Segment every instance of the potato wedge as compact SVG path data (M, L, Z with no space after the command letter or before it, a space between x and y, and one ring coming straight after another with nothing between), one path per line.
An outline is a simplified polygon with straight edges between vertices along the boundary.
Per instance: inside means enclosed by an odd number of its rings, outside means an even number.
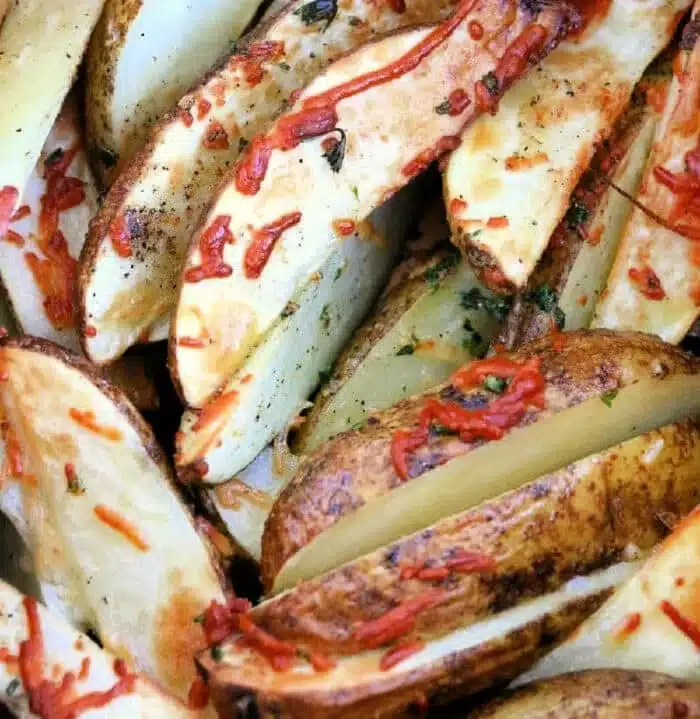
M204 0L194 3L183 0L172 0L165 9L160 0L107 0L104 11L92 37L87 57L86 107L90 150L94 157L94 166L103 185L108 187L115 178L118 165L127 161L143 146L154 123L167 111L222 57L230 54L230 45L239 38L255 15L262 0Z
M640 571L624 586L566 642L518 682L544 678L565 671L604 667L661 671L679 678L697 680L700 676L697 655L700 644L700 612L698 608L698 567L700 563L700 508L678 523L671 536L651 556ZM682 513L661 516L669 524Z
M693 171L687 170L689 158L697 149L700 138L700 109L696 100L700 89L700 44L696 29L700 21L700 6L696 2L694 18L686 27L676 63L683 69L682 78L674 77L661 121L654 139L654 148L648 162L642 187L637 197L638 202L664 222L663 226L640 209L635 209L628 221L605 291L596 308L593 326L617 329L632 329L658 335L669 342L679 343L700 314L700 276L694 242L700 237L697 210L687 209L691 195L680 196L668 187L677 179L697 178Z
M655 339L634 333L582 332L543 338L512 355L520 361L538 357L544 384L544 409L528 411L500 441L462 442L457 435L434 430L428 433L427 443L398 457L406 464L403 482L396 457L395 432L416 428L423 408L440 401L442 407L482 408L496 401L494 393L481 387L460 392L451 383L435 389L432 393L406 400L393 409L373 416L364 428L338 436L302 462L299 472L279 497L267 523L263 540L262 573L266 587L279 591L353 559L452 514L639 433L697 413L699 404L690 394L700 381L698 362Z
M494 290L511 292L523 288L568 207L570 195L593 156L598 143L610 133L615 122L628 103L633 87L651 61L670 42L683 11L692 4L686 0L640 4L634 0L615 0L605 5L604 11L589 14L590 23L577 36L567 40L533 72L504 97L496 114L480 118L464 135L462 146L453 154L445 174L445 195L455 242L479 271L483 281Z
M257 136L224 181L210 210L191 242L182 278L170 338L171 372L187 404L200 408L240 368L251 349L263 339L286 306L328 259L336 243L329 240L329 231L341 240L391 195L427 168L432 161L457 145L463 125L484 109L476 102L468 102L463 87L472 87L489 70L502 76L502 90L526 70L527 60L535 60L551 49L570 25L571 12L558 4L518 6L514 19L503 15L500 0L462 1L450 18L437 25L400 32L364 46L341 59L317 77L266 133ZM460 91L460 113L434 111L451 93ZM208 337L204 348L182 346L181 337ZM474 41L467 29L479 22L484 35Z
M180 698L186 698L195 676L192 654L203 645L202 628L192 621L214 599L223 599L222 575L208 542L197 534L192 518L174 489L171 471L147 424L119 391L101 378L90 364L50 343L30 338L1 342L0 359L5 379L0 388L5 461L8 478L2 489L17 496L18 530L31 550L42 588L57 574L66 585L56 587L56 594L66 599L56 605L69 604L101 638L105 647L146 673Z
M338 244L331 236L332 251L317 275L291 300L278 324L271 329L225 386L220 394L200 410L188 410L183 417L177 440L176 464L181 478L217 483L226 481L246 467L284 427L325 377L340 352L381 290L397 258L401 243L414 221L417 195L413 188L408 188L379 209L351 235ZM204 353L207 340L205 336L195 343Z
M117 657L101 649L90 639L51 614L34 600L23 596L11 586L0 580L0 648L9 658L0 662L0 703L5 704L18 719L29 719L38 715L41 696L53 712L75 710L89 711L90 719L193 719L205 716L202 712L187 709L183 704L168 695L147 678L139 674L124 674L116 661ZM58 692L60 680L67 678L70 673L73 677L70 699ZM38 684L43 679L48 683L40 691ZM30 662L37 662L35 673L31 668Z
M5 100L0 125L0 146L2 150L2 165L0 169L0 237L4 237L10 220L20 201L20 196L38 159L41 150L71 85L91 33L105 0L36 0L32 2L14 2L0 29L0 92Z
M568 331L586 329L591 323L597 300L604 288L627 219L633 208L632 202L616 188L634 197L641 182L659 114L650 106L637 104L623 115L613 135L598 151L588 171L583 175L566 216L560 223L526 286L514 299L513 308L494 341L511 349L551 332L553 325ZM654 91L663 91L668 82L665 78L653 85ZM616 186L611 186L605 178L609 178Z
M610 578L630 571L620 561L647 553L669 530L656 516L669 511L685 512L694 506L700 495L700 428L695 423L683 422L646 433L447 519L297 587L254 608L250 615L257 626L280 641L291 642L302 656L326 655L338 665L322 676L326 681L323 690L306 666L295 666L272 682L272 670L262 656L228 641L223 649L223 666L205 659L213 683L223 689L254 692L260 700L274 700L295 708L289 715L300 716L296 702L306 702L311 716L360 715L355 704L372 695L378 706L372 716L383 716L382 700L394 711L392 691L409 703L421 690L443 701L452 693L470 693L493 682L506 680L514 659L505 635L503 654L497 646L500 637L490 634L496 628L512 632L518 611L528 613L536 607L553 606L573 588L566 583L578 575L588 607L597 600L585 588L597 583L605 571ZM361 630L400 608L415 605L428 595L435 599L414 615L411 627L371 644ZM426 646L393 668L384 666L387 647L415 640L418 634ZM466 648L479 652L481 642L493 641L491 660L484 669ZM545 650L526 641L516 655L521 667L529 661L528 654ZM556 631L549 639L554 643L562 637Z
M308 453L333 436L364 423L369 413L391 407L406 397L420 393L446 380L453 371L469 360L484 354L500 319L498 309L509 305L498 300L480 285L466 262L461 261L454 247L444 245L425 257L410 257L397 267L380 301L336 362L332 374L320 391L296 438L295 451Z
M469 716L478 719L568 719L572 717L604 719L672 719L679 716L700 716L700 685L680 681L660 673L615 670L614 669L584 672L562 676L546 682L540 682L516 691L506 692L503 696Z
M436 21L446 16L457 0L406 0L404 13L397 13L389 3L322 3L317 23L309 0L297 0L258 28L243 44L241 51L203 80L202 84L182 99L177 107L157 123L145 148L127 165L105 199L103 207L93 222L79 272L80 304L83 323L83 341L87 355L99 364L114 360L156 324L157 333L167 329L186 249L224 169L237 159L243 147L279 113L294 91L308 83L335 59L365 42L375 33L383 33L403 26ZM127 220L135 251L123 258L117 252L110 233L111 225L122 216ZM244 53L284 47L284 57L251 59ZM210 127L224 127L228 142L206 142ZM94 337L84 331L88 325L98 329Z

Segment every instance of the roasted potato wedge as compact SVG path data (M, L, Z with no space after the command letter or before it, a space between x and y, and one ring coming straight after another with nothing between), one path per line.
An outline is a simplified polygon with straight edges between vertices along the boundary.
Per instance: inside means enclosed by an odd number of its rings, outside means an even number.
M697 655L700 644L700 612L698 608L698 567L700 563L700 508L679 522L671 535L650 557L639 572L574 633L572 637L519 681L538 679L567 671L595 668L658 670L680 678L697 680L700 676ZM683 513L672 513L668 515L660 515L660 519L670 525Z
M557 226L567 212L570 196L601 140L611 132L616 120L628 104L633 87L652 60L670 42L682 13L692 4L687 0L639 5L635 0L614 0L601 12L587 12L589 22L504 97L496 114L483 116L466 131L461 147L453 154L445 174L445 196L453 232L453 241L464 251L486 285L499 292L523 289Z
M442 385L429 394L405 400L394 408L370 417L364 428L340 435L303 460L299 472L278 499L267 523L263 540L262 571L265 585L277 591L319 574L452 514L637 434L696 413L700 400L693 399L693 388L700 383L698 362L656 339L635 333L581 332L545 337L512 355L516 362L537 361L544 388L543 408L523 412L516 426L498 441L462 441L459 436L442 430L454 405L468 409L488 407L499 395L481 386L461 391L452 384ZM446 419L435 420L438 430L427 431L427 440L412 451L402 451L405 431L417 429L425 406L436 412L436 400ZM474 363L472 370L480 372L491 364Z
M4 380L0 388L6 480L2 488L3 506L30 549L45 598L59 612L68 607L68 616L95 630L106 648L148 674L179 698L186 698L195 677L192 655L205 644L201 627L192 621L214 600L224 599L221 569L208 542L196 532L194 521L175 490L171 470L149 427L120 391L100 377L87 362L48 342L30 339L4 340L0 346L0 360Z
M572 15L567 6L520 4L513 17L503 14L502 0L462 1L448 19L437 25L402 31L365 45L339 60L314 79L285 113L264 133L255 138L224 181L189 247L171 330L170 371L188 405L201 408L243 364L251 349L263 340L286 306L328 259L338 239L350 234L369 214L446 151L456 148L463 126L485 108L464 98L459 113L434 111L451 93L472 87L487 71L500 74L503 91L526 70L527 64L546 54L569 28ZM182 338L207 337L205 347L188 347ZM476 41L467 28L479 23L483 32Z
M553 326L569 331L588 328L592 320L598 297L604 289L625 224L633 207L632 203L622 192L634 197L640 185L659 115L652 105L636 103L620 120L613 135L600 148L578 185L567 213L555 231L548 246L524 289L515 296L512 309L494 341L511 349L551 332ZM651 87L655 93L663 93L671 79L658 78Z
M466 262L461 261L455 248L438 244L435 251L423 256L411 256L397 267L377 305L339 357L328 380L319 392L296 437L295 450L307 454L333 436L363 423L370 412L391 407L405 397L420 393L446 380L453 371L470 359L484 354L498 324L498 309L509 305L495 297L478 283ZM448 237L443 213L437 219L428 214L426 222L437 220L437 227L419 227L422 242L428 241L431 236Z
M34 600L21 594L4 582L0 581L0 649L4 655L0 666L0 701L9 707L17 719L30 719L37 716L47 716L42 711L51 710L54 716L77 716L81 712L88 712L91 719L191 719L207 716L200 711L188 710L182 703L171 697L143 675L123 671L116 657L99 648L92 640L51 614ZM60 690L62 680L71 688L71 694Z
M343 3L296 0L260 26L242 44L240 50L207 77L155 126L144 149L124 167L93 223L79 271L80 303L85 351L90 358L99 363L110 362L150 331L152 339L167 337L167 328L187 247L224 169L237 159L243 147L280 112L294 91L308 83L334 60L375 35L404 26L436 21L446 16L457 0L405 0L405 12L397 13L390 3ZM125 217L131 242L122 247L109 229ZM211 129L224 128L224 134L210 141ZM283 48L284 56L275 56L274 48ZM86 333L86 327L95 327L98 334ZM273 53L265 58L266 49Z
M334 242L331 254L316 276L288 304L279 323L268 333L224 387L222 393L199 410L185 412L177 439L176 464L181 477L215 483L225 482L246 467L285 426L320 383L381 290L396 260L401 244L413 222L416 194L411 186L380 208L350 236L341 243ZM197 344L203 352L207 342L205 336Z
M93 28L100 14L104 0L37 0L33 2L14 2L0 29L0 92L5 100L0 125L0 145L2 149L2 164L0 170L0 238L5 236L11 218L20 203L20 196L38 159L41 150L70 87Z
M570 719L574 716L578 719L674 719L680 716L700 716L700 685L686 682L658 673L614 670L600 670L562 676L546 682L539 682L515 691L507 692L492 703L470 715L474 719Z
M356 706L372 696L377 704L373 717L388 714L381 701L394 710L392 692L408 704L430 681L428 695L451 696L446 690L467 694L496 681L506 681L514 663L523 666L546 648L526 638L514 655L508 637L536 619L557 625L557 608L568 605L576 576L582 583L574 616L594 604L613 578L631 571L626 559L645 554L669 532L656 513L690 511L700 496L700 429L693 423L683 422L641 435L440 522L293 589L256 607L250 615L256 626L279 641L291 643L303 657L326 656L337 665L316 679L300 667L277 676L264 656L233 641L223 647L223 662L202 659L214 685L230 695L237 690L255 693L259 700L281 702L296 717L302 703L312 716L361 716ZM419 638L426 643L402 661L386 666L392 651ZM393 632L389 618L416 606L409 628ZM485 669L477 660L487 644L492 649ZM549 641L563 638L556 630ZM369 631L376 623L377 637Z
M679 343L692 326L700 312L700 278L695 243L700 237L699 210L692 205L697 190L682 190L684 182L697 184L700 170L693 162L700 138L700 109L697 98L700 88L700 42L697 31L700 23L700 6L696 3L693 18L685 28L680 50L675 62L682 75L673 79L663 115L654 139L653 149L637 199L642 209L636 208L627 223L605 292L597 305L593 326L617 329L632 329L658 335L669 342Z
M200 0L196 4L185 0L173 0L168 3L165 18L163 4L157 0L107 0L103 13L92 36L87 57L86 103L90 150L94 157L94 165L104 186L109 186L115 177L118 166L128 160L143 146L154 123L167 111L222 57L230 53L230 45L240 37L258 10L262 0Z

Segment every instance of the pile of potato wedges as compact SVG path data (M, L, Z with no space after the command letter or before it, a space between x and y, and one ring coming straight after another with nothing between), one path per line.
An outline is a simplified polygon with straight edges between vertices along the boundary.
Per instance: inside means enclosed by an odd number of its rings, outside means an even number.
M95 0L0 0L0 395L0 714L25 719L383 718L415 717L700 718L700 147L700 1L684 0Z

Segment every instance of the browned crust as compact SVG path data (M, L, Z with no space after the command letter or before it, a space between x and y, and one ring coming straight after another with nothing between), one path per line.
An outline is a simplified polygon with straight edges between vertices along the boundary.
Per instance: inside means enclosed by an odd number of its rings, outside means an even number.
M170 461L158 443L151 427L131 402L124 392L107 379L100 369L81 356L50 341L30 336L0 339L0 349L16 349L48 356L76 370L114 404L127 421L136 431L146 452L159 469L207 550L213 568L224 588L228 587L229 583L225 570L221 563L219 554L207 536L197 526L190 508L181 495Z
M223 719L235 719L237 702L242 696L254 694L258 705L264 711L271 711L282 717L307 717L311 719L360 719L396 716L410 705L427 697L435 706L507 682L529 667L591 614L596 611L610 594L610 589L597 594L573 601L560 610L532 622L504 636L473 648L454 653L435 663L422 667L407 675L390 675L372 684L358 682L357 687L336 691L330 686L326 691L280 690L274 693L255 692L255 688L238 685L235 671L228 671L225 662L214 662L209 652L201 654L197 662L209 681L214 701Z
M579 16L575 10L563 3L552 5L523 2L519 8L516 17L508 27L506 40L510 39L526 26L526 21L545 13L544 24L549 34L545 44L537 55L529 59L529 66L536 64L557 46L562 37L578 24ZM177 352L177 329L174 321L171 325L168 356L168 363L175 388L181 397L184 393L178 371ZM433 23L399 28L395 31L370 40L363 45L340 57L336 61L364 52L368 46L381 43L388 37L410 34L440 24ZM192 235L185 257L176 295L176 307L180 304L183 290L185 270L190 263L190 257L198 247L199 235L204 228L200 226ZM239 158L224 175L212 197L209 209L214 207L227 187L234 182L239 164L243 158ZM517 78L509 78L500 91L506 91ZM461 131L474 119L475 115L469 113ZM484 14L499 12L495 7L487 7L483 9ZM333 65L317 75L313 82L326 75ZM402 177L403 184L407 184L409 178ZM500 37L493 42L502 42ZM281 111L277 118L286 113ZM498 0L494 0L493 5L498 4ZM208 211L203 217L208 217Z
M700 466L700 428L692 422L682 422L598 455L595 461L583 460L416 533L299 586L255 608L256 622L276 637L328 653L356 653L362 649L353 636L356 625L377 619L388 611L423 594L428 588L439 588L445 593L442 603L417 619L416 632L447 633L558 589L569 580L606 567L621 560L627 547L633 545L646 553L669 533L659 516L686 516L700 500L696 474ZM487 556L495 565L483 573L451 574L446 578L427 581L402 576L406 566L440 566L463 551ZM643 459L653 446L663 446L663 453L651 467Z
M538 288L546 285L553 289L558 297L563 289L580 250L584 244L598 207L605 197L602 191L589 209L589 215L586 221L577 227L570 227L564 218L551 237L557 241L551 241L524 289L515 295L513 307L494 341L495 344L503 344L509 350L551 332L552 314L542 310L527 297ZM601 183L600 174L611 178L634 143L648 113L646 106L637 103L632 105L621 117L608 140L602 144L579 183L578 187L584 190L592 184ZM604 173L600 167L603 162L607 163ZM616 151L611 155L612 147Z
M447 396L466 406L479 406L488 400L488 394L480 387L465 394L459 393L448 383L424 395L406 399L393 408L371 416L361 429L344 433L332 439L303 461L295 477L280 495L267 521L262 542L262 575L266 587L271 587L275 577L289 558L342 517L403 483L394 469L390 451L393 432L398 428L415 428L425 397ZM517 360L540 356L541 370L547 383L545 411L526 415L520 426L638 380L641 376L663 376L671 372L694 374L700 371L700 363L679 350L655 338L638 333L595 330L567 334L560 348L549 335L510 355ZM415 478L436 466L477 447L478 443L464 443L457 437L430 437L427 445L413 455L410 478Z
M675 717L691 717L700 716L700 684L683 681L659 673L608 669L589 671L561 676L547 681L537 682L516 690L507 690L496 700L472 715L474 719L515 719L526 716L532 719L566 719L573 716L595 717L599 719L671 719Z

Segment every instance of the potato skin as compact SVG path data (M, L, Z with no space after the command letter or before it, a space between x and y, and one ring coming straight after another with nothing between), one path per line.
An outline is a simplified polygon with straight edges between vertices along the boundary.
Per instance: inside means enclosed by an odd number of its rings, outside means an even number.
M263 537L261 570L265 586L271 587L276 575L291 556L344 515L388 492L402 483L395 471L390 453L393 432L398 428L415 428L425 397L446 397L457 400L464 406L478 407L487 402L489 393L479 388L462 395L447 383L427 395L408 398L392 409L372 415L363 428L340 435L303 460L300 470L279 497L267 521ZM652 337L636 333L618 333L601 330L565 334L554 341L551 336L543 338L508 356L521 360L537 356L541 358L541 371L546 381L545 410L525 415L520 426L602 394L628 385L644 377L663 377L670 373L695 374L700 370L700 364L682 352ZM457 437L430 437L427 445L415 453L410 473L411 479L477 447L480 443L464 443Z
M616 670L611 669L585 672L566 675L542 682L537 682L514 691L506 691L502 697L471 715L475 719L514 719L522 717L533 719L673 719L679 717L696 717L700 715L700 684L685 682L659 673Z

